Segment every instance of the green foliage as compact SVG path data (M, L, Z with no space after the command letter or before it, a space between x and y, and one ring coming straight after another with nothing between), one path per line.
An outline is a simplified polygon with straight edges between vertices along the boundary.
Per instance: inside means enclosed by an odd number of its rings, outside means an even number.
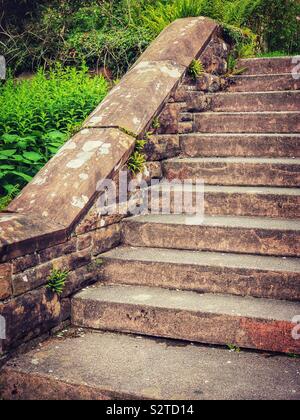
M14 72L29 71L40 66L47 67L57 61L67 64L79 66L84 58L90 68L109 68L114 77L124 74L129 67L156 36L170 23L178 18L203 15L217 20L223 24L227 33L239 44L239 56L247 57L255 55L257 50L263 52L279 50L288 54L300 51L300 23L297 18L300 14L300 2L295 0L117 0L23 0L23 13L19 0L0 0L4 5L4 22L2 32L0 28L0 52L6 56L9 65Z
M260 58L271 58L286 57L287 53L283 51L272 51L274 52L261 53L257 54L257 57ZM298 55L300 55L299 53Z
M108 88L107 82L101 77L92 78L88 75L86 66L78 70L74 68L63 68L57 64L49 73L39 70L36 76L30 80L15 82L10 78L0 89L0 195L10 195L15 185L24 186L45 164L58 150L89 114L103 98L107 92Z
M298 18L300 15L300 2L297 0L255 0L256 6L248 17L246 23L260 38L263 52L282 50L289 54L292 53L298 53L300 49L300 22Z
M136 142L135 149L133 153L129 159L127 165L128 169L132 172L133 175L137 175L137 174L142 172L145 166L146 161L146 157L144 153L142 153L146 142L145 140L137 140Z
M157 130L159 129L161 125L160 122L159 118L157 117L155 117L152 122L152 129L156 131Z
M233 352L240 353L241 351L241 349L237 346L233 344L228 344L227 346L230 351Z
M91 271L95 270L99 268L104 265L104 260L100 258L96 258L98 259L93 260L87 267L89 271Z
M237 59L232 55L234 54L229 54L227 60L227 66L229 74L232 74L235 69L237 65Z
M227 60L228 73L226 74L229 76L235 76L243 74L247 69L246 67L242 68L237 68L238 64L238 60L233 54L229 54Z
M68 271L56 270L54 269L51 273L51 274L48 280L47 288L51 290L53 292L59 294L57 295L61 295L64 289L68 276L69 272Z
M191 77L195 79L204 73L204 68L202 62L199 60L194 59L190 65L188 71L188 73Z
M145 25L155 36L167 25L174 20L182 17L203 15L218 20L238 43L240 48L239 56L250 56L255 54L256 50L256 35L258 36L257 41L261 50L275 50L281 49L289 53L298 52L300 48L300 23L297 18L300 14L300 3L294 0L182 0L165 1L161 0L158 5L154 4L146 9L144 16Z
M226 24L222 24L224 36L225 40L231 44L234 45L235 49L236 58L244 58L251 57L256 55L259 48L257 37L250 29L239 28L232 25Z
M142 172L145 166L146 160L145 155L138 151L135 151L129 159L127 164L128 168L132 173L132 174L137 175L137 174Z
M125 73L129 65L133 63L153 38L145 27L141 25L141 13L147 5L154 2L151 0L87 0L83 1L75 0L51 0L39 1L33 8L32 17L29 13L21 24L7 24L0 35L0 50L2 41L2 53L6 56L9 66L16 72L29 71L38 67L47 67L57 61L67 64L79 66L83 57L90 68L110 68L113 72L114 78Z
M111 69L113 76L118 77L122 75L126 72L133 62L135 62L140 55L149 44L152 39L148 30L142 27L136 27L122 28L117 28L113 31L93 30L87 33L75 33L70 36L64 45L63 58L64 62L72 62L76 63L84 58L90 67L105 68ZM73 51L75 55L73 59L70 60L69 51Z
M108 86L102 77L91 79L87 74L87 69L81 65L84 59L90 68L107 71L115 78L123 75L154 38L170 23L179 18L204 15L219 21L222 25L226 40L235 45L234 54L229 59L229 74L240 74L244 70L236 68L237 58L257 55L268 56L289 54L300 52L300 4L297 0L69 0L0 0L0 53L5 55L12 74L44 68L31 80L15 83L11 80L0 86L0 198L3 207L16 193L15 186L23 187L81 124L85 118L106 94ZM136 173L141 170L145 158L141 150L136 149L129 162L132 171ZM195 60L190 70L194 78L201 72L201 65ZM154 120L152 132L159 128ZM68 65L73 65L79 70L71 69ZM61 66L52 66L59 61Z
M288 353L287 355L289 358L296 359L300 359L300 355L292 353Z
M136 151L141 152L143 151L145 146L147 142L146 140L137 140L136 142L135 149Z
M19 194L20 190L18 185L16 186L12 186L9 192L4 196L0 196L0 212L4 211L10 202Z

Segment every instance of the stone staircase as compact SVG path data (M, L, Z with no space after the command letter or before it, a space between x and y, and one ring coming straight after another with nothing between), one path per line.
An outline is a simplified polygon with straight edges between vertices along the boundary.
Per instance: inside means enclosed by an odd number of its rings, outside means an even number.
M297 358L275 354L284 353L300 354L300 341L291 336L296 324L293 318L300 315L300 225L299 221L300 147L300 83L290 75L290 58L243 60L240 65L248 69L243 75L233 77L229 92L210 94L211 112L183 112L180 117L180 135L181 157L163 161L164 176L168 179L205 179L205 218L202 224L185 223L185 215L147 215L126 219L123 223L123 244L102 255L101 283L82 291L72 299L72 325L81 329L69 334L62 340L50 340L38 350L32 351L5 368L6 388L3 396L19 398L38 397L76 398L231 399L300 399L300 366ZM226 347L246 349L241 352L230 352ZM271 359L261 352L276 352Z

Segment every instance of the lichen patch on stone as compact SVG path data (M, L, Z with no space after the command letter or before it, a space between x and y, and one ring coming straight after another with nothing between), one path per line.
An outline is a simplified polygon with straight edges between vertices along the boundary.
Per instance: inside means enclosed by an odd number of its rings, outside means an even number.
M80 197L73 197L71 203L71 205L78 208L83 209L88 202L88 197L87 197L83 195Z
M164 73L169 76L175 78L179 78L181 76L181 72L177 69L175 68L171 68L165 65L160 67L161 72Z
M85 165L93 155L93 153L89 152L80 152L79 154L78 152L76 159L72 160L71 161L67 163L66 167L72 169L78 169Z
M47 180L47 178L45 177L38 176L32 181L32 185L37 185L41 186L45 184Z
M98 148L100 148L103 144L103 142L101 141L88 141L83 145L82 150L85 152L91 152Z
M110 152L111 146L112 145L108 143L104 143L101 147L100 150L100 154L103 155L108 155Z

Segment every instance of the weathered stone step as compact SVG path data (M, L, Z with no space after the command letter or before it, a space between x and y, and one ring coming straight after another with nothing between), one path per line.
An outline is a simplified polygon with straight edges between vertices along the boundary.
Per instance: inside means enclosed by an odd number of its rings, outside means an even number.
M167 290L162 288L113 285L99 285L98 287L85 290L74 297L72 301L72 323L77 326L108 331L118 331L204 343L224 345L231 343L240 347L261 350L265 350L277 352L300 353L300 341L293 338L292 334L296 324L291 321L300 313L300 303L224 295L210 294L200 294L193 292Z
M209 112L205 113L197 113L192 115L190 119L194 119L193 130L194 132L215 133L285 133L289 134L294 133L300 133L300 112L232 112L234 113L226 112ZM184 129L180 126L180 130ZM182 123L191 126L187 123Z
M249 254L256 254L276 256L300 256L300 221L292 220L287 221L279 219L240 217L205 217L202 224L198 217L187 217L183 215L149 215L126 219L123 224L123 238L126 245L137 247L147 247L204 251L210 251Z
M159 400L299 400L299 361L288 357L278 356L271 357L251 352L230 352L224 349L188 344L183 345L176 341L166 340L154 340L150 338L121 334L90 332L86 331L84 337L78 337L70 331L69 337L62 340L50 339L39 348L19 357L6 366L1 376L2 398L9 400L97 400L101 399L124 400L144 399ZM151 369L148 368L151 360Z
M300 216L300 190L289 188L268 188L264 187L214 186L206 185L204 188L204 211L206 215L223 215L268 217L273 218L296 219ZM196 199L200 199L193 186L185 185L174 185L171 183L164 183L150 189L147 197L148 201L148 207L151 214L185 213L190 214L195 211L195 207Z
M296 80L292 74L270 74L268 75L244 75L232 77L232 83L228 89L228 91L233 92L253 92L257 91L261 92L266 91L277 91L300 90L300 79Z
M300 111L300 91L293 91L275 92L243 92L233 93L227 92L207 95L210 105L211 110L217 112L261 112L296 111Z
M201 133L180 135L180 143L181 149L184 155L190 157L230 157L234 156L249 157L272 157L276 158L283 157L300 157L300 134L241 134L215 133L208 134Z
M296 219L300 217L300 190L289 188L273 188L237 187L210 186L205 186L204 202L205 214L210 215L226 215L267 217L274 218Z
M197 180L204 180L205 184L216 185L235 185L293 187L300 186L300 159L275 159L245 158L176 158L168 160L163 163L164 173L168 180L177 179L182 180L186 179Z
M253 187L252 187L204 185L204 203L198 201L198 205L202 205L205 215L252 216L289 219L296 219L300 217L300 190L296 188ZM149 212L152 214L183 214L181 213L191 214L195 212L196 199L199 199L199 191L195 192L195 187L186 183L178 185L167 181L154 187L150 188L145 196L148 201L144 206L148 205Z
M201 293L218 293L295 301L300 301L300 261L296 258L283 259L278 257L265 257L249 255L230 254L149 248L119 247L101 255L104 262L99 278L103 281L112 284L123 284L141 286L161 287L169 289L176 289L194 291Z
M289 73L293 74L296 65L293 61L293 57L280 57L276 58L257 58L243 59L239 61L238 68L246 68L245 74L250 75L273 74Z

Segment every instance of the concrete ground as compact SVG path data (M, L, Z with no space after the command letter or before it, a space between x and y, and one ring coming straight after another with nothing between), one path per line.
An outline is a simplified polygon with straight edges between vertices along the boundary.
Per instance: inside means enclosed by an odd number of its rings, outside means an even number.
M300 400L300 361L294 358L250 352L231 352L227 349L202 346L185 343L120 334L91 332L83 330L78 334L71 331L64 337L52 339L30 352L7 365L1 376L2 398L7 399L25 399L33 396L37 399L176 399L202 400Z

